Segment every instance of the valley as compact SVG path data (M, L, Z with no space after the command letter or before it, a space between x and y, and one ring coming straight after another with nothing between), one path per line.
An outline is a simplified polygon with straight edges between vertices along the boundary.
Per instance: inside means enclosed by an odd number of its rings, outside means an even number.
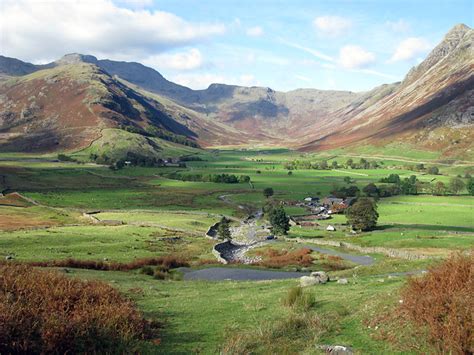
M143 352L186 353L245 352L249 346L279 352L289 348L313 352L315 344L345 345L360 353L385 351L415 353L420 349L419 339L400 328L389 328L381 321L376 328L366 326L380 315L397 308L399 290L411 273L418 274L454 252L466 253L474 247L474 201L465 188L455 194L448 191L441 196L433 196L429 188L439 181L449 185L453 177L474 173L474 164L438 164L436 159L423 159L424 169L416 170L420 163L413 158L407 162L378 156L365 161L376 162L378 167L358 168L359 160L343 153L301 153L285 149L195 150L195 160L187 161L185 166L125 167L113 170L103 165L56 160L54 154L38 155L7 154L1 164L4 197L0 199L0 254L16 262L52 267L69 277L107 281L133 300L145 316L161 323L159 346L144 341L139 347ZM419 190L413 195L399 195L378 198L379 221L375 230L353 234L344 214L333 214L327 220L315 220L303 201L307 196L317 196L322 200L342 187L357 186L363 196L364 187L373 182L379 187L391 185L379 181L391 174L398 174L402 180L416 175ZM288 215L301 218L306 215L312 223L292 225L287 235L267 240L268 230L260 234L259 229L269 224L267 215L246 224L257 230L251 240L262 243L244 254L252 263L233 262L226 265L219 262L211 249L221 241L204 236L207 230L224 216L229 220L233 238L241 242L253 231L242 227L249 214L256 213L269 202L282 205ZM299 284L299 278L313 271L326 271L334 281L308 289L316 302L304 313L322 319L317 331L310 325L301 325L298 331L285 325L284 332L276 338L271 324L283 326L289 317L300 317L298 310L281 304L288 290ZM157 257L171 257L187 265L158 272L152 267L143 266L126 271L102 270L104 264L131 263ZM250 182L220 183L208 181L184 181L176 178L205 176L217 174L250 176ZM268 186L274 190L273 196L265 197L262 192ZM389 340L383 336L385 330L401 341ZM437 176L427 172L431 166L440 168ZM423 351L431 352L431 346L427 340ZM289 170L289 163L296 161L298 166ZM337 283L338 278L347 280L347 285ZM257 340L251 337L255 332L261 332ZM353 160L353 169L347 166L348 160ZM337 161L337 168L331 168L333 161ZM330 224L336 231L326 230Z

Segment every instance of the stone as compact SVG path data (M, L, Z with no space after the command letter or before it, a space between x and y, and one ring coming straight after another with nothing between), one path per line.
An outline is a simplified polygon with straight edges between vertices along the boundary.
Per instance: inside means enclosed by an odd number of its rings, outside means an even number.
M329 276L323 271L319 271L315 272L312 272L310 276L315 278L319 280L319 283L325 283L329 281Z
M326 229L328 231L336 231L336 228L334 226L330 225L328 225Z
M305 287L315 285L320 283L318 279L314 277L310 276L302 276L300 279L300 285L301 287Z
M11 255L7 255L5 258L5 260L11 260L15 258Z
M346 278L342 278L338 280L337 283L340 284L348 284L348 280Z
M353 353L353 349L347 346L337 345L317 345L317 348L324 351L326 354L337 355L352 355Z

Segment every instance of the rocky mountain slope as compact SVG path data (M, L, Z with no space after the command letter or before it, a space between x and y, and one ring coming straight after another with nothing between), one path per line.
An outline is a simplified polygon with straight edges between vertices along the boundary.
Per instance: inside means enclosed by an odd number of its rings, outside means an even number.
M355 143L384 144L394 140L402 140L424 148L448 151L471 149L474 136L474 30L464 25L457 25L446 35L444 39L428 56L424 61L410 71L401 83L377 88L349 105L341 112L336 113L335 118L341 125L337 129L314 135L315 139L305 144L304 149L309 150L339 147Z
M474 57L473 53L474 31L465 25L456 25L424 61L410 71L401 83L386 84L364 93L308 89L280 92L267 88L213 84L204 90L193 90L166 80L160 73L141 64L98 59L92 56L77 54L67 55L55 62L40 66L22 62L12 58L0 57L0 75L8 80L0 85L0 144L9 149L37 149L41 147L73 149L86 145L99 135L101 127L131 126L143 130L151 126L198 141L202 146L235 145L283 145L309 151L343 147L361 144L384 145L394 141L404 141L421 148L441 151L446 155L469 152L473 145L474 103Z

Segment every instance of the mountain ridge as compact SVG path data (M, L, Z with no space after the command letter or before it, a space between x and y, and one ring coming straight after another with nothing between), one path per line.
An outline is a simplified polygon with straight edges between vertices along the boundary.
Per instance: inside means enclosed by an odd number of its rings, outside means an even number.
M282 93L265 87L247 87L213 83L205 90L195 90L170 82L155 70L134 62L119 62L75 53L66 55L54 62L40 66L0 56L0 73L4 76L15 76L34 73L64 66L75 66L86 63L101 69L112 79L137 90L147 99L166 104L170 115L177 111L176 120L190 129L184 133L204 146L235 145L282 145L307 151L337 148L354 144L384 144L389 140L403 140L426 149L440 149L449 154L461 149L471 151L472 125L474 121L473 89L474 85L474 57L473 53L474 31L465 25L456 25L421 63L410 70L401 82L382 85L366 92L330 91L311 89L298 89ZM454 136L462 138L462 145L452 150L452 142L459 139ZM429 145L426 140L438 142Z

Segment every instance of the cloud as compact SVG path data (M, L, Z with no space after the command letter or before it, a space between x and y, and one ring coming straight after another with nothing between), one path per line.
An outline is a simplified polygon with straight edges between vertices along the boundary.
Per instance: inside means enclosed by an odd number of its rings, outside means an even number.
M366 51L361 47L354 45L348 45L340 48L339 58L339 62L342 67L349 69L357 69L364 68L371 64L375 62L375 55L371 52Z
M259 26L255 26L255 27L248 28L246 32L247 35L253 37L258 37L263 35L264 33L264 32L263 28Z
M295 78L301 81L307 82L308 83L312 83L312 79L306 76L300 75L295 75Z
M389 21L385 22L385 25L390 29L395 32L405 32L409 31L411 27L409 23L403 19L400 19L396 21Z
M200 68L203 64L203 60L201 52L197 48L193 48L188 51L172 54L165 53L163 54L151 56L143 60L143 64L160 69L189 70Z
M154 5L153 4L153 0L113 0L113 2L117 5L121 7L127 7L135 9L140 9Z
M333 36L339 36L346 32L347 30L351 28L352 24L350 20L343 17L337 16L322 16L320 17L316 17L313 21L313 25L319 33L326 35Z
M325 61L333 62L335 60L332 57L314 49L300 45L296 44L296 43L285 40L281 38L278 40L284 44L290 47L291 47L302 50L316 57Z
M245 74L238 76L234 77L230 77L223 75L208 73L191 73L187 74L179 74L173 77L172 76L172 81L177 83L191 88L196 90L208 88L210 84L217 83L225 83L229 85L252 86L257 86L261 85L259 81L251 74Z
M227 28L221 23L191 23L169 12L151 10L123 8L109 0L51 1L2 0L2 10L0 14L0 31L2 35L2 54L32 61L42 58L55 59L68 52L82 52L117 59L140 59L156 53L183 46L188 46L207 39L212 36L223 34Z
M414 58L420 54L424 53L432 48L429 42L422 38L418 37L411 37L404 40L399 44L394 53L388 62L394 62L406 60L410 60Z

